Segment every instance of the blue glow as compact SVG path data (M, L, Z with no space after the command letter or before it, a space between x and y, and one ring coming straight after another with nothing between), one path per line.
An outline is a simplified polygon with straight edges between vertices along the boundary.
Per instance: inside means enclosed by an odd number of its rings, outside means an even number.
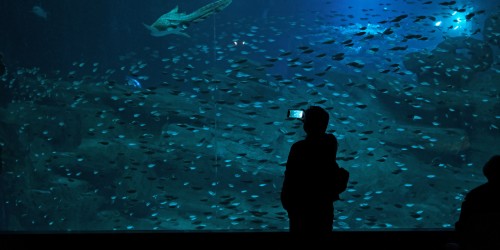
M132 77L128 76L126 76L125 80L127 81L127 85L139 88L142 88L142 86L140 82L136 79Z

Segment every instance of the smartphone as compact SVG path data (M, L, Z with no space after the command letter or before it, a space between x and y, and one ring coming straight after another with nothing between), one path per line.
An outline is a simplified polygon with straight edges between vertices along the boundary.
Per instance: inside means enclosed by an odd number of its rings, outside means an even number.
M304 115L304 110L300 109L289 109L288 112L287 116L288 118L299 119L303 119Z

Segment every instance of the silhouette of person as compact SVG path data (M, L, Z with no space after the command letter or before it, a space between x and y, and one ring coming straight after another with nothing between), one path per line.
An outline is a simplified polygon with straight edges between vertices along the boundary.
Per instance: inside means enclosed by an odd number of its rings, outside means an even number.
M458 220L455 224L455 228L458 238L460 249L500 249L500 208L499 204L500 198L500 155L493 155L483 167L483 175L487 178L487 182L471 190L467 193L463 202L462 202L460 215Z
M4 63L3 62L3 55L4 54L0 53L0 77L4 75L6 71L6 67Z
M12 88L12 87L7 86L10 84L0 84L0 107L2 107L8 104L12 98L12 91L14 91ZM0 51L0 78L1 78L6 74L7 70L7 69L3 60L3 55Z
M289 219L289 228L290 232L314 233L321 235L332 231L334 216L334 209L333 202L339 200L339 196L334 187L336 172L339 167L336 162L336 155L338 147L338 143L336 137L332 134L327 134L326 131L329 120L329 114L322 108L318 106L312 106L305 111L305 115L303 119L303 128L307 135L305 139L294 143L291 147L286 165L281 193L281 201L283 208L287 211Z

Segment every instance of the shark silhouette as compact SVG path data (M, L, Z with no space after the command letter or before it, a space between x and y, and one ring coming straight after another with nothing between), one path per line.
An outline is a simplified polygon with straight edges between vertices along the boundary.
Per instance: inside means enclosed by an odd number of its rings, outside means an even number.
M204 20L209 16L216 13L220 12L230 4L231 4L232 0L219 0L208 4L189 14L183 13L178 13L178 6L177 6L169 12L161 16L151 25L143 24L150 31L152 36L159 37L171 34L180 35L190 37L187 33L183 32L190 24L200 22Z

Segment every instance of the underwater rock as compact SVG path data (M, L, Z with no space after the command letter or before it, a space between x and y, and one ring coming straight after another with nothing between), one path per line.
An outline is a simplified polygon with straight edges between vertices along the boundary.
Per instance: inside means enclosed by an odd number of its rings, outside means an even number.
M389 145L397 145L409 148L421 149L430 152L436 152L443 155L450 154L455 154L466 151L470 148L470 140L468 135L465 130L456 128L440 128L438 129L433 127L409 125L398 125L398 129L405 131L415 131L412 133L407 133L406 136L401 136L399 131L386 131L386 139Z
M1 147L2 152L1 157L3 167L0 171L11 171L18 168L24 168L27 164L26 162L27 160L25 147L21 141L17 132L19 130L19 126L16 124L9 123L2 120L0 122L0 143L4 143ZM5 117L6 111L0 107L0 117Z
M500 47L500 12L496 12L498 13L493 14L486 19L485 21L483 30L484 40L493 45Z
M5 114L3 121L7 124L10 124L19 127L22 134L24 134L27 141L31 141L34 138L43 138L56 150L70 151L74 149L80 145L82 138L81 118L79 112L67 111L61 111L57 106L46 106L40 105L35 108L31 108L22 114L0 111ZM30 107L30 104L23 105L23 103L16 104L11 103L8 110L17 110L23 107ZM37 126L30 126L30 124L37 124Z
M74 149L79 146L82 140L82 133L81 118L79 112L65 111L53 116L53 117L59 121L57 127L54 126L52 127L53 137L52 143L55 149L60 150L70 150Z
M407 54L404 59L404 64L406 68L416 74L420 82L427 82L436 84L443 83L454 86L461 85L468 82L476 73L488 70L493 62L493 52L491 47L485 42L469 37L454 37L441 42L435 49L430 52L416 52Z

